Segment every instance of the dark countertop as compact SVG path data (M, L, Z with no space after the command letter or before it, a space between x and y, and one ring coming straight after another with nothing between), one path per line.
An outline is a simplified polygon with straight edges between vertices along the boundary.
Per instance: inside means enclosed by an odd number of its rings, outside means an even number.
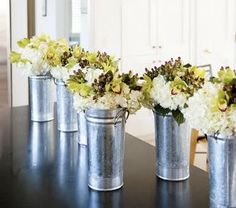
M154 147L126 133L125 159L124 172L124 187L119 190L111 192L99 192L89 189L87 185L87 150L85 146L79 146L77 143L77 133L61 133L56 130L55 121L42 123L30 122L28 118L28 107L18 107L10 109L0 109L0 208L6 208L10 207L15 208L75 208L117 208L121 207L132 208L150 208L154 207L171 208L205 208L209 207L208 192L208 174L198 168L191 166L191 174L188 180L181 182L170 182L159 179L155 176L155 151Z

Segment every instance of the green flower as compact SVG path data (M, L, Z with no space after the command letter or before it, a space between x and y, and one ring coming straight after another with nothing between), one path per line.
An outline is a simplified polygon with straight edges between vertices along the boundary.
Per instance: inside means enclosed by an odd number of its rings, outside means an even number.
M10 59L11 63L17 63L21 61L21 54L14 51L13 50L10 54Z
M188 88L188 86L185 81L184 81L179 77L175 77L174 81L171 82L171 88L173 89L173 93L177 93L176 94L180 92L186 92Z
M27 62L31 62L29 60L25 59L23 59L20 53L13 51L10 53L10 59L11 63L21 63L26 64Z
M226 84L227 84L231 82L232 82L233 78L234 80L236 76L235 75L235 71L231 69L228 67L226 68L221 68L218 73L218 78L219 76L218 81L225 83Z
M19 41L17 41L17 45L22 48L25 48L30 42L31 41L27 38L25 38Z

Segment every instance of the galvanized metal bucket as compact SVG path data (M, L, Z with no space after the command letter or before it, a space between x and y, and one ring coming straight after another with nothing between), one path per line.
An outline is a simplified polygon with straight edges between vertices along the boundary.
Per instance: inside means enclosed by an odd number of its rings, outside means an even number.
M55 81L56 85L57 97L57 126L58 130L65 132L71 132L76 131L78 130L77 117L77 113L73 106L73 94L67 89L65 83L62 81L57 81L59 80Z
M79 130L78 139L78 143L81 145L87 145L87 125L85 116L85 112L82 111L77 113L78 125L78 132Z
M185 123L179 125L173 118L172 113L165 116L160 115L154 111L155 129L156 154L156 175L162 179L166 180L175 181L180 181L189 178L189 165L190 143L190 137L188 127L189 126Z
M29 102L30 106L31 120L34 121L38 121L40 122L53 120L54 118L54 111L53 107L54 103L53 104L52 89L52 84L51 77L47 75L41 75L39 76L33 76L29 77Z
M208 150L209 174L210 196L210 201L211 207L236 207L236 137L225 137L218 135L220 136L208 136Z
M108 110L92 109L88 109L86 113L88 140L88 183L89 187L95 190L102 191L110 191L118 189L123 186L123 171L124 149L124 143L125 121L125 110L120 108L121 109Z

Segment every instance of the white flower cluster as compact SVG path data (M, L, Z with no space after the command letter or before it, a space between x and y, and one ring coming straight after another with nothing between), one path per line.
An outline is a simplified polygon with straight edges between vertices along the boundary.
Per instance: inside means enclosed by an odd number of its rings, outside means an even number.
M103 73L104 73L104 71L100 69L86 68L82 70L85 74L86 76L85 75L85 80L86 80L88 85L92 85L92 83L93 83L96 78L97 80L99 76Z
M141 108L140 100L142 99L142 94L141 92L132 90L129 94L130 95L119 94L109 93L111 92L105 93L105 95L96 100L94 100L92 96L86 97L88 98L83 97L78 94L74 94L74 105L75 109L79 112L89 108L106 109L114 109L118 107L120 107L125 108L129 110L130 114L134 113Z
M22 70L23 74L27 75L25 76L43 75L47 74L49 71L49 67L47 63L47 61L45 61L44 57L48 46L46 42L42 42L39 47L40 48L33 48L29 46L27 46L24 48L19 48L18 52L21 54L21 58L27 60L27 62L26 63L20 62L16 63L16 67Z
M153 79L153 86L150 92L151 99L153 99L155 105L159 104L160 105L164 108L167 108L171 110L175 110L178 108L182 109L184 105L187 101L187 98L185 94L180 92L173 94L175 93L172 93L171 83L170 82L166 82L163 76L161 75L159 75Z
M193 97L190 97L187 103L188 107L183 109L183 113L186 119L189 123L191 127L199 130L206 134L211 135L219 134L225 136L230 136L235 135L236 131L236 109L232 107L227 109L226 111L214 110L212 107L218 94L218 90L223 88L220 84L215 84L208 82L204 84L203 88L198 90Z
M69 69L65 67L60 66L56 67L51 67L50 72L53 78L57 79L55 80L60 80L66 83L67 79L68 80L71 74L72 76L74 73L74 71L78 70L80 68L79 64L74 65L72 68Z

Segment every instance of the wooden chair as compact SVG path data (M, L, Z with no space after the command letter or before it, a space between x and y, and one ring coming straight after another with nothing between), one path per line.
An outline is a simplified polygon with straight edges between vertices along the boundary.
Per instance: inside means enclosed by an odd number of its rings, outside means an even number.
M191 132L191 137L190 152L190 164L193 165L194 163L196 150L197 140L199 135L199 131L195 129L192 129Z

